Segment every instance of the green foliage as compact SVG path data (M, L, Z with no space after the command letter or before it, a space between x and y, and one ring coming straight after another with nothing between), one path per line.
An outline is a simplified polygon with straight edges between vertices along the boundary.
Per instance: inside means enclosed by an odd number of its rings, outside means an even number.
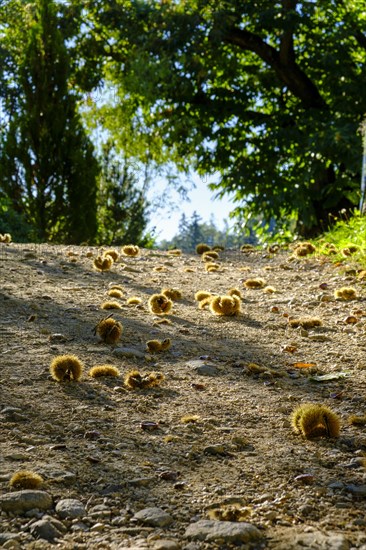
M23 214L15 211L12 207L9 201L5 198L0 198L0 234L10 233L14 242L31 242L35 241L34 230L27 222Z
M356 132L366 112L366 96L359 91L366 87L366 39L363 32L366 16L361 2L296 2L291 0L284 2L205 2L198 0L167 2L113 1L98 0L84 3L91 29L85 39L91 44L102 44L98 51L107 61L107 76L118 89L120 101L116 112L116 126L125 100L133 116L131 120L140 121L139 129L169 150L177 165L183 168L189 163L201 174L220 172L221 180L212 187L220 193L234 193L237 206L236 215L251 213L266 221L296 215L298 232L305 235L319 232L328 222L330 215L358 204L361 161L361 139Z
M97 228L96 213L96 181L98 166L94 156L92 144L86 135L77 112L77 96L70 87L72 75L72 63L65 43L71 33L67 19L62 20L57 4L51 0L39 0L27 5L20 1L6 4L11 16L10 21L0 21L0 30L5 39L7 65L9 70L3 82L3 107L6 117L6 123L2 133L0 147L0 183L3 194L10 200L13 210L23 215L36 232L36 239L77 243L94 240Z
M333 221L335 222L334 226L323 234L319 240L317 242L321 249L324 243L333 243L338 251L353 246L359 247L359 252L354 255L355 259L361 260L363 264L366 264L366 251L365 246L366 224L366 217L362 215L356 209L351 216L345 212Z
M216 225L213 216L208 223L203 222L198 214L195 211L189 219L185 214L182 214L179 225L177 234L169 241L164 240L160 243L160 247L168 249L173 248L178 248L186 252L194 252L197 245L202 242L207 244L212 247L215 246L222 246L225 248L237 248L245 242L254 242L255 239L253 235L249 238L237 233L226 224L223 230L219 230Z
M138 179L133 170L132 166L124 159L120 162L112 145L108 144L104 146L101 162L101 171L99 184L98 207L99 226L97 240L101 244L114 244L118 245L132 243L140 246L151 247L154 243L154 237L145 231L148 224L148 204L146 198L146 186L138 187Z

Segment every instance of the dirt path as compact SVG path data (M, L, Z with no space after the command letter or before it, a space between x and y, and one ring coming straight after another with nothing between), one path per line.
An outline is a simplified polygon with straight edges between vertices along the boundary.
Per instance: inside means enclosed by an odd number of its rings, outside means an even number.
M0 410L1 427L0 496L10 492L9 479L17 470L33 470L46 480L41 490L53 496L51 508L1 514L0 544L7 548L149 548L160 550L243 547L279 549L312 548L337 549L366 548L366 471L363 459L366 449L366 427L349 424L350 415L366 415L366 285L351 271L342 273L327 260L314 257L292 259L288 250L277 253L221 251L219 271L207 273L199 255L172 256L160 251L142 251L137 258L121 257L108 272L100 273L92 269L97 248L12 244L0 246L1 291ZM342 418L340 437L308 440L292 432L289 416L295 407L308 401L327 405ZM236 287L242 291L240 315L219 317L199 307L193 296L199 289L221 295ZM49 366L55 355L74 354L86 365L80 382L56 382L50 377ZM164 287L181 289L182 296L164 322L148 311L148 299ZM92 331L100 319L110 314L123 325L122 337L117 349L101 342ZM124 375L135 368L143 374L161 372L166 378L158 387L129 390L124 385ZM112 364L122 372L119 378L92 378L87 374L92 365ZM56 505L66 499L76 499L86 508L82 513L63 517ZM154 355L145 352L146 340L171 338L171 349ZM308 330L289 327L289 318L318 317L323 325ZM335 300L334 289L352 286L358 294L353 301ZM40 538L43 532L36 528L41 519L57 527L57 535ZM264 278L264 288L247 290L242 283L249 278ZM225 529L216 535L205 534L206 519ZM123 297L113 299L107 295L113 283L122 286ZM100 304L112 299L122 308L104 311ZM155 508L155 520L137 512ZM141 299L141 305L126 305L133 295ZM321 379L324 374L334 374L333 380Z

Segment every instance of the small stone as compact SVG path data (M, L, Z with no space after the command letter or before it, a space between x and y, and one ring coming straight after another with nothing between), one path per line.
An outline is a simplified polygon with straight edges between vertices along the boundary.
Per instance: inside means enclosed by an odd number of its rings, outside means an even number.
M144 359L145 355L143 351L142 353L141 351L134 348L124 347L118 347L113 350L113 354L117 357L121 357L134 358Z
M332 340L327 336L323 334L312 334L308 336L309 340L317 342L324 342Z
M60 333L54 333L48 336L50 337L48 338L51 343L63 343L67 342L67 337L64 335Z
M306 549L331 550L349 550L350 546L348 541L344 535L336 533L327 533L325 534L320 531L315 531L303 533L299 533L291 528L286 534L282 534L278 540L275 536L271 542L277 550L297 550L300 548L306 550Z
M223 456L227 455L227 450L224 444L216 444L214 445L210 445L205 447L204 449L204 453L210 455L219 455Z
M33 509L46 510L52 506L52 498L50 494L44 491L30 490L22 490L10 493L6 493L0 496L0 509L6 512L23 513Z
M198 374L202 376L217 376L220 372L220 371L217 366L211 363L207 363L206 361L200 360L191 360L186 363L186 365L192 369L196 374Z
M348 484L350 485L346 485L345 489L349 492L356 496L365 497L366 495L366 485L360 485Z
M102 523L99 522L91 526L90 531L95 532L100 532L104 530L105 529L105 525Z
M81 517L86 515L86 511L84 506L82 502L76 499L63 499L58 502L55 509L58 515L62 518L74 518Z
M185 538L210 542L217 540L222 544L233 544L253 542L262 538L262 535L258 528L249 523L243 522L213 521L215 520L201 520L188 526L184 534Z
M50 542L66 533L67 530L65 526L58 520L49 516L44 516L43 518L36 522L32 524L30 530L33 536L39 538L44 539Z
M145 525L156 527L163 527L170 524L174 519L166 512L160 508L155 507L151 507L147 508L141 510L134 515L134 519L138 520Z
M153 545L153 550L178 550L182 547L176 541L165 539L160 539L162 540L155 541Z
M0 546L1 546L5 545L3 544L10 540L14 540L18 539L20 535L18 533L4 532L2 533L0 533Z

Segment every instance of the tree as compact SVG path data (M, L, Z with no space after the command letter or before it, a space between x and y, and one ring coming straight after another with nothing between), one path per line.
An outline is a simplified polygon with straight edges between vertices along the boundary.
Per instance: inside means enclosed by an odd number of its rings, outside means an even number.
M52 240L76 243L94 240L97 228L96 183L98 164L94 155L92 143L86 135L77 110L78 96L71 87L72 63L66 44L70 31L67 27L67 19L63 18L57 4L51 0L37 0L33 3L11 2L9 6L15 7L22 20L0 25L7 40L7 57L11 62L13 68L2 105L7 115L6 129L2 132L0 182L2 193L11 201L14 211L26 213L27 220L36 230L36 237L40 240Z
M231 247L239 248L240 245L246 242L250 242L255 243L253 236L245 236L237 234L234 229L229 228L226 222L222 231L217 228L213 216L208 223L203 221L195 211L188 220L187 216L183 213L180 220L177 234L173 237L171 241L162 241L161 246L165 248L179 248L186 252L194 252L198 243L203 242L211 246L220 245L226 248Z
M138 179L131 166L126 159L119 160L115 150L110 144L105 144L101 164L101 169L98 198L98 209L99 223L98 242L113 244L127 244L132 243L142 246L151 246L153 242L153 236L145 232L149 221L148 216L148 209L149 205L146 198L147 181L139 188Z
M149 131L161 135L165 147L169 148L178 165L185 166L189 160L200 175L220 171L221 179L214 187L221 194L228 192L235 193L237 215L251 213L260 219L277 219L277 224L294 214L297 218L298 230L307 235L316 233L343 208L349 209L358 204L360 175L361 141L356 131L366 112L366 96L359 91L366 87L366 36L364 32L366 16L362 3L328 0L313 2L292 0L243 2L216 2L204 0L107 2L101 1L86 2L94 35L102 45L98 53L108 59L108 75L128 101L136 104L136 116L142 114Z

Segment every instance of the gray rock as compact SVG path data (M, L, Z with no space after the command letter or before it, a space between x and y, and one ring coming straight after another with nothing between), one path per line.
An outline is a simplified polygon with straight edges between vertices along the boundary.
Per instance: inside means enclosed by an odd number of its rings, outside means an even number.
M348 484L350 485L346 485L345 489L349 492L356 496L365 497L366 495L366 485L360 485Z
M184 536L191 539L212 542L219 539L223 544L234 543L252 542L262 538L262 533L252 524L244 522L234 522L207 520L201 520L188 526Z
M37 521L31 525L30 531L33 536L52 542L55 539L60 537L65 534L67 530L65 526L58 520L49 516L44 516L41 520Z
M192 369L195 373L204 376L217 376L220 372L220 371L217 366L204 360L191 360L186 363L186 365Z
M0 496L0 509L6 512L22 513L33 509L46 510L52 506L52 498L50 494L44 491L34 490L22 490L17 492L7 493Z
M20 534L16 533L6 532L2 532L4 533L0 533L0 544L1 546L9 540L17 540L20 538Z
M161 539L156 541L155 541L153 546L153 550L179 550L181 547L179 543L175 541L167 539Z
M134 348L124 347L118 347L113 350L113 354L117 357L137 358L142 359L145 357L145 353L138 350Z
M76 518L81 517L86 515L86 511L84 506L82 502L78 500L74 499L63 499L58 502L55 509L58 515L62 518Z
M281 534L281 539L272 539L271 543L275 542L275 546L276 550L297 550L300 548L304 550L349 550L350 546L349 542L342 534L334 533L329 533L325 534L319 531L316 531L308 533L299 533L294 530L290 529L287 534Z
M152 507L150 508L146 508L141 510L134 515L134 518L145 525L156 527L163 527L170 524L174 519L166 512L160 508L156 507Z

